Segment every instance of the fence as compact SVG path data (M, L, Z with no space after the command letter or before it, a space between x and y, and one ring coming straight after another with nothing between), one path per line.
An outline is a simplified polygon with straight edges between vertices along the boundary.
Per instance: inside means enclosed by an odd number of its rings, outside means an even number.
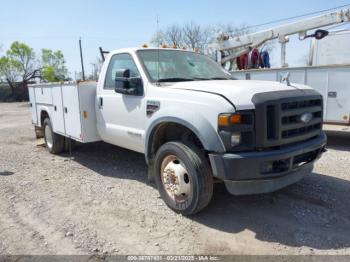
M10 87L7 83L0 83L0 102L14 102L25 101L29 101L28 89L26 84L24 84L20 83L16 84L16 87L12 93L12 91Z

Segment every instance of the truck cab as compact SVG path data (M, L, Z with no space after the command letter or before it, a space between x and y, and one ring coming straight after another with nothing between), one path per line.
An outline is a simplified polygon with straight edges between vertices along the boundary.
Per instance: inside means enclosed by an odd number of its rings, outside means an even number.
M160 194L167 205L176 212L188 215L198 212L208 205L212 196L214 181L223 181L229 192L235 195L254 194L272 192L296 182L311 172L315 161L322 155L326 142L326 137L322 129L323 104L321 95L309 87L301 85L288 85L276 82L235 80L231 75L209 57L193 52L176 49L151 49L145 48L135 49L129 48L113 51L108 55L102 67L99 80L95 87L95 94L88 96L96 102L89 106L95 109L90 118L95 120L96 131L94 136L105 142L142 153L149 167L149 178L155 180ZM37 127L42 129L49 142L55 141L52 137L70 137L66 134L55 132L52 117L48 111L45 123L36 123ZM89 117L82 117L83 112L91 110L87 104L80 112L81 126L85 126L84 121L88 121ZM77 89L83 94L84 88ZM38 110L34 110L38 120ZM81 132L82 141L85 135ZM85 128L86 132L93 129Z

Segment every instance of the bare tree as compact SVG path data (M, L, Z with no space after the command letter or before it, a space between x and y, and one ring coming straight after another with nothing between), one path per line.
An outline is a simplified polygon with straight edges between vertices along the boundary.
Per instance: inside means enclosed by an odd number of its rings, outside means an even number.
M92 69L91 78L90 76L91 80L98 80L99 74L103 63L102 58L98 57L96 57L95 62L91 63Z
M235 26L231 24L225 24L227 25L223 25L223 27L222 27L225 33L227 33L229 37L234 37L243 35L251 32L248 26L243 24L244 25L239 26Z
M205 53L208 44L215 41L218 35L224 35L230 38L237 37L251 32L251 29L247 25L235 26L231 24L219 24L215 26L202 26L192 21L180 26L175 24L168 27L164 30L158 30L153 36L151 42L152 46L157 46L165 44L169 46L184 47L192 50L201 52ZM270 52L273 48L273 43L268 42L263 44L260 48ZM231 54L231 51L226 51L227 55ZM241 48L242 50L245 48Z
M159 47L161 45L166 44L165 33L164 34L163 30L157 30L153 35L151 40L150 43L152 46Z
M180 26L176 25L168 26L165 32L165 39L169 45L177 47L179 47L183 45L183 34L182 29Z
M199 49L200 45L200 44L202 41L202 31L201 26L195 23L196 22L191 22L186 24L185 24L183 28L184 37L184 41L187 46L193 50Z

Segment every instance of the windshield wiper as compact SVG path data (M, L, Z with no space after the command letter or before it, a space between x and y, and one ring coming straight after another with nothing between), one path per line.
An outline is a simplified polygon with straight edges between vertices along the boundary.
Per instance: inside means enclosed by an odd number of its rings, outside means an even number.
M204 78L196 78L198 77L194 78L194 80L232 80L235 78L223 77L218 77Z
M163 79L159 79L158 82L174 82L189 81L193 81L193 79L187 78L161 78Z
M213 77L208 80L231 80L234 78L224 77Z
M202 78L198 77L190 78L185 78L176 77L172 78L162 78L157 81L160 82L177 82L188 81L192 81L203 80L201 81L210 80L234 80L235 78L224 77L220 77Z

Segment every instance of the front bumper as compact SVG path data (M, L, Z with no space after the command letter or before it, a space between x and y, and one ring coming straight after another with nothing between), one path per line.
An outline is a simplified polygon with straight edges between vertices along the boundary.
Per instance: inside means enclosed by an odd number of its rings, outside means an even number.
M214 176L224 181L226 187L231 194L238 195L254 194L272 192L294 183L298 181L311 172L313 167L313 163L319 158L324 150L326 142L326 136L323 131L319 136L311 140L292 146L277 150L241 153L209 154L210 161Z

